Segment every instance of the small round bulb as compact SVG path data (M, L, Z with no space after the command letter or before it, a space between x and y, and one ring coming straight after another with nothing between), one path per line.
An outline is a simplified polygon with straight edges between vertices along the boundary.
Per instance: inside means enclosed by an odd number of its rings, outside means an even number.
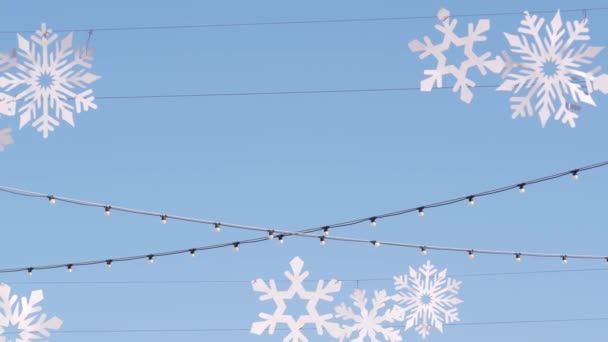
M326 241L324 236L323 236L321 237L320 238L320 245L323 246L326 244Z
M54 196L48 196L49 202L52 206L53 205L56 203L56 200Z
M428 252L426 247L422 246L424 247L419 248L421 249L421 254L424 256L426 256Z
M520 263L521 261L521 255L522 254L518 253L515 255L515 259L517 263Z
M166 224L167 222L167 216L165 215L161 215L161 224Z
M422 207L420 208L418 208L418 214L420 217L424 217L425 213L424 212L424 208Z
M154 262L154 256L152 255L148 255L148 263L153 264Z
M215 223L214 226L214 230L217 234L218 233L221 231L221 225L219 223Z
M283 235L280 235L278 238L278 244L281 245L282 245L284 241L283 240Z
M112 267L112 260L107 260L106 263L106 267L109 269L113 268Z
M105 216L110 216L111 212L111 208L110 206L106 206L104 209Z
M189 252L191 257L195 257L196 255L196 249L191 249Z
M475 201L473 196L471 196L468 198L468 202L469 206L473 206L475 205Z
M370 225L373 229L374 228L377 226L376 218L372 218L371 220L370 218Z
M577 181L579 179L579 175L578 174L579 170L575 170L573 171L572 172L572 176L573 180Z
M372 241L373 246L376 247L380 247L381 245L382 244L378 241Z
M473 260L474 258L475 260L475 254L473 250L470 250L468 253L469 259Z
M323 230L323 235L326 237L330 235L329 231L329 227L324 227Z
M268 239L270 240L274 239L274 233L271 229L269 232L268 230Z
M31 277L33 274L33 268L28 268L27 271L29 277Z
M67 265L67 270L70 274L71 273L73 272L73 268L71 264L69 265Z
M526 192L525 185L526 184L521 184L517 187L519 187L519 191L520 193L524 193Z
M239 243L234 243L233 246L234 251L237 252L239 251Z
M562 264L564 264L564 265L568 263L568 260L566 255L562 256Z

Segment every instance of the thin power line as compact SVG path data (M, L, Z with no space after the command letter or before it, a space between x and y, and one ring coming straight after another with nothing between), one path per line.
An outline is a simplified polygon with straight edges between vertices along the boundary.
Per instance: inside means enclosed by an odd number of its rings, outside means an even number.
M230 284L251 284L251 280L225 279L212 279L210 280L135 280L113 281L94 280L92 281L26 281L10 282L11 285L56 285L60 286L67 285L161 285L186 285L195 284L199 285L204 284L210 285L217 284L221 285ZM455 274L450 275L455 278L476 277L524 276L543 274L556 274L569 273L592 272L608 272L608 268L588 268L584 269L560 270L542 270L532 271L510 272L477 273ZM388 281L393 281L393 278L352 278L344 279L336 276L336 279L344 283L357 283ZM305 279L303 282L317 283L320 279ZM290 280L280 279L276 279L275 282L280 283L288 283Z
M79 330L58 330L52 334L127 334L150 333L212 333L217 332L221 333L226 332L249 332L251 328L168 328L164 329L101 329ZM444 324L444 326L463 327L498 325L512 325L535 324L570 323L593 322L599 322L608 321L608 317L590 317L588 318L576 318L554 319L523 320L501 321L491 321L469 322L452 323ZM281 327L277 327L275 331L289 331L289 328ZM315 327L305 327L301 330L315 330ZM402 325L391 325L392 328L402 328ZM7 335L13 335L10 333L4 333Z
M274 21L264 21L232 23L209 23L177 25L120 26L78 28L54 30L54 32L88 32L92 31L107 32L144 31L181 30L203 29L226 28L260 27L269 26L304 25L329 24L341 24L364 23L405 21L415 20L437 19L437 15L420 15L416 16L367 17L357 18L344 18L322 19L300 20ZM456 13L449 15L452 17L485 17L508 16L519 16L523 15L523 11L510 11L504 12ZM608 7L597 7L593 8L561 9L560 12L565 13L579 12L583 14L590 12L599 12L608 10ZM2 30L0 34L30 33L34 31L30 30ZM538 14L553 14L558 10L531 10L527 12Z

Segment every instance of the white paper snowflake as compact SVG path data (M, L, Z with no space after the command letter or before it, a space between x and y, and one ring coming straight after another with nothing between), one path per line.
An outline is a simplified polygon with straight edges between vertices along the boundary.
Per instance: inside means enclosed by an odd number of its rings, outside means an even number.
M258 298L262 301L273 300L276 306L274 313L260 313L259 316L263 321L254 322L251 327L251 333L261 335L268 329L268 334L274 334L277 324L285 324L289 330L289 334L282 341L304 342L308 340L301 329L306 325L314 324L318 335L322 335L326 330L333 338L340 338L343 332L339 324L330 322L333 316L332 314L318 314L317 307L320 301L332 302L334 298L329 294L339 292L341 288L341 282L333 279L326 284L323 280L319 280L315 291L309 291L304 288L303 282L309 275L308 271L302 272L303 262L299 257L295 257L290 263L292 272L286 271L285 275L291 284L287 290L281 291L277 289L276 282L272 279L267 283L260 278L252 282L253 291L264 293ZM296 295L301 299L307 302L306 309L307 313L296 318L286 314L287 305L286 301L293 299Z
M6 129L0 129L0 152L4 151L6 147L14 142L11 136L12 129L8 128L4 128Z
M511 100L512 118L531 116L538 113L543 128L551 116L573 127L578 116L577 112L579 108L576 103L584 103L596 106L591 94L597 89L606 94L608 91L608 75L595 76L601 68L582 70L581 66L591 64L593 59L602 51L603 47L589 46L577 42L590 40L587 18L581 21L566 22L565 28L559 10L549 24L545 25L544 19L526 12L519 28L519 35L504 33L512 52L520 56L520 60L514 61L504 52L508 67L502 77L507 77L497 90L511 92L515 95L525 90L526 94L522 96L513 96ZM545 34L541 32L544 28Z
M74 111L78 113L98 108L94 101L93 91L85 88L101 77L87 71L91 68L94 50L85 48L72 48L73 33L71 33L59 41L58 36L43 23L40 29L36 30L29 41L18 34L18 52L17 63L12 67L17 70L13 73L7 71L0 78L0 87L10 92L16 91L15 97L19 105L20 129L31 122L32 126L42 133L44 138L59 125L61 119L74 127ZM78 93L77 89L83 90Z
M28 342L36 340L45 339L50 336L50 330L56 330L60 328L62 324L62 320L56 317L47 320L47 314L40 314L42 309L38 304L44 299L42 290L33 291L29 298L23 296L20 301L17 295L11 295L9 286L4 284L0 284L0 342ZM12 329L17 332L14 334L7 334L7 329Z
M401 332L393 327L384 326L385 323L391 323L404 320L404 309L395 304L382 312L380 311L386 307L388 302L392 301L391 297L386 295L386 291L375 291L371 309L367 308L366 290L356 289L350 297L353 299L354 305L358 310L356 314L352 308L343 303L339 306L335 308L337 318L353 321L352 325L343 324L344 334L342 340L358 333L357 337L351 340L355 342L363 342L367 336L371 342L380 341L376 336L381 335L387 341L393 342L402 341Z
M447 269L440 272L432 265L429 260L417 271L410 267L409 270L409 275L395 276L394 279L395 289L400 292L392 297L393 299L404 307L406 314L405 320L406 320L405 330L415 327L416 332L424 339L430 334L432 327L443 333L443 325L459 321L458 312L455 306L464 302L456 297L461 284L461 282L446 277Z
M471 88L477 84L466 76L470 69L476 67L482 75L486 75L488 70L494 73L500 73L504 67L504 61L499 55L491 60L491 53L487 52L479 56L473 51L475 43L485 41L486 37L482 34L490 30L490 21L486 19L481 19L475 27L472 22L468 24L468 32L466 36L460 37L454 32L458 21L450 17L450 12L443 7L437 14L440 24L435 25L435 29L442 33L444 37L442 43L434 44L428 36L424 36L424 43L418 40L410 40L409 47L412 52L420 52L420 60L432 56L437 60L436 68L432 70L425 70L424 74L430 76L420 82L421 91L431 91L436 84L436 88L443 88L443 75L451 75L455 77L456 81L453 87L454 92L460 91L460 99L466 103L470 103L474 97ZM458 66L454 64L448 64L448 59L445 54L453 44L456 47L463 47L465 60Z

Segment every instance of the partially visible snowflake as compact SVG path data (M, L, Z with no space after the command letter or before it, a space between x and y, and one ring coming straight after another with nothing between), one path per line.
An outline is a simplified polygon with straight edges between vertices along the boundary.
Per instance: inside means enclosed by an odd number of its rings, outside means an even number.
M40 314L41 308L38 304L44 299L42 290L33 291L29 298L23 296L20 301L17 295L11 295L9 286L4 284L0 284L0 342L28 342L47 338L51 335L49 330L56 330L60 328L62 324L62 320L56 317L47 320L47 314ZM6 330L11 328L17 330L19 334L13 335L8 335Z
M538 113L543 128L551 116L574 128L578 117L577 111L581 108L576 103L584 103L596 106L591 94L597 89L605 94L608 93L608 75L594 76L600 71L600 67L586 71L581 69L582 66L591 64L593 59L602 51L603 47L589 46L575 43L590 40L587 18L581 21L566 22L565 28L559 10L549 24L545 25L545 19L525 12L518 35L504 33L512 52L520 56L520 60L514 61L505 53L507 68L502 77L507 77L498 90L511 92L515 95L525 89L528 94L521 96L513 96L511 100L512 118L531 116ZM546 34L541 36L542 28Z
M315 324L318 335L322 335L326 330L333 338L340 338L343 332L339 324L330 322L333 316L332 314L318 314L317 307L320 301L332 302L333 298L330 294L339 292L341 288L341 282L333 279L326 284L322 279L318 281L316 290L310 291L304 288L303 283L309 275L308 271L302 272L304 262L299 257L295 257L290 263L292 272L286 271L285 276L291 283L288 289L281 291L277 289L276 283L273 278L267 283L261 279L253 280L252 285L254 291L264 293L259 297L261 301L273 300L276 306L274 313L260 313L259 316L263 321L254 322L251 327L251 333L261 335L268 329L268 334L273 335L278 324L285 324L289 330L289 334L282 341L304 342L308 341L301 329L308 324ZM286 301L293 299L296 295L307 303L306 307L307 313L296 318L286 314L287 305Z
M353 321L352 325L347 325L343 324L344 334L342 339L349 338L354 333L359 335L350 341L363 342L367 336L371 342L378 342L377 334L381 334L384 338L384 340L392 342L403 341L399 330L392 327L383 326L384 323L391 323L404 320L404 309L396 305L391 308L386 308L383 313L379 312L391 301L391 297L386 295L386 291L375 291L372 301L372 308L368 310L367 305L366 290L356 289L350 297L354 300L354 305L360 313L356 314L352 308L343 303L339 306L335 308L337 318Z
M73 33L71 33L59 41L57 35L43 23L39 29L31 37L31 42L18 34L18 57L9 56L8 62L16 58L17 62L5 63L17 70L13 73L7 71L0 78L0 87L10 92L16 91L16 100L21 103L19 110L20 122L20 129L31 122L32 126L42 133L44 138L60 124L60 119L74 127L74 111L78 113L98 108L94 101L93 91L85 88L101 77L87 71L91 68L94 50L85 48L72 48ZM79 88L83 91L78 92L75 88Z
M409 275L395 276L394 279L395 289L400 292L392 297L394 300L404 306L406 314L405 320L406 320L405 330L415 327L416 332L424 339L428 337L433 327L443 333L443 325L459 321L457 308L455 306L464 302L456 297L460 288L461 282L447 277L447 269L440 272L429 261L417 271L410 267L409 270Z
M454 92L460 91L460 99L466 103L470 103L474 97L471 88L477 84L466 76L470 68L476 67L482 75L487 75L487 69L494 73L500 73L504 67L504 62L500 55L491 60L491 53L487 52L479 56L473 51L475 43L486 41L486 37L482 34L490 30L490 21L486 19L481 19L475 27L472 22L468 24L468 32L466 36L460 37L454 31L458 21L450 17L450 12L443 7L437 14L440 24L435 25L435 29L444 35L443 41L435 45L428 36L424 36L424 43L413 39L408 45L411 51L420 53L420 59L424 59L432 55L437 61L436 68L431 70L425 70L424 74L430 76L419 83L422 91L431 91L436 84L437 88L443 88L443 75L451 75L455 77L456 81L453 87ZM458 66L448 63L446 53L452 45L464 48L465 60Z
M10 135L12 130L10 128L6 128L4 129L0 129L0 152L4 151L6 147L7 146L14 143L12 136Z

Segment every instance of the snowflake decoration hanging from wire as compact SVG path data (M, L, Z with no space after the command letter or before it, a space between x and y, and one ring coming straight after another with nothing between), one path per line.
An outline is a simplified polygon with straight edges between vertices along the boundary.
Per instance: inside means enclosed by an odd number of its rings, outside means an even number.
M85 47L72 47L73 33L69 34L59 41L59 36L50 29L43 23L40 29L36 30L29 41L18 34L18 56L10 56L17 61L12 63L12 68L0 77L0 88L9 92L16 91L15 99L19 105L20 129L31 123L45 138L60 124L60 119L74 127L74 111L78 113L98 108L95 103L92 89L86 88L101 77L90 72L94 51ZM9 71L15 69L14 73Z
M590 40L588 24L588 19L563 23L559 10L549 24L545 25L545 19L525 12L518 35L504 33L512 52L520 56L520 61L513 61L507 53L502 52L506 60L505 80L497 90L512 92L512 118L531 116L538 112L542 127L546 125L551 116L574 128L580 107L576 103L584 103L594 106L596 105L591 95L596 90L600 90L604 94L608 93L608 74L596 75L601 69L600 67L585 71L581 70L581 66L591 64L593 59L602 51L603 47L589 46L581 43L577 48L577 42ZM521 96L516 95L525 90L528 94ZM540 34L544 28L546 35Z
M285 276L290 282L289 289L282 291L278 290L274 278L267 283L261 279L253 280L252 285L254 291L264 293L258 298L262 301L273 300L276 308L273 314L260 313L259 316L263 321L254 322L251 327L251 333L261 335L267 330L270 335L274 334L277 324L285 324L289 330L289 334L282 341L304 342L308 341L302 331L303 326L314 324L318 335L323 335L324 331L334 338L340 338L343 332L338 323L330 322L333 314L320 314L316 309L320 301L332 302L333 298L330 294L339 292L341 288L341 282L333 279L326 284L322 279L318 281L316 290L310 291L304 288L303 283L309 275L308 271L302 272L304 263L298 256L290 261L291 271L286 271ZM306 309L307 313L296 318L286 314L287 302L297 296L307 302Z
M47 320L47 314L39 314L42 309L38 304L43 300L43 290L32 291L29 298L23 296L20 301L17 295L11 295L11 290L9 286L4 284L0 284L0 342L28 342L36 340L45 339L50 336L50 330L58 330L62 324L62 320L56 317ZM7 335L7 329L12 328L19 332L15 335Z
M452 75L456 80L453 89L454 93L460 91L460 99L466 103L470 103L473 98L472 88L477 84L466 75L471 68L477 68L482 75L486 75L488 70L494 73L500 73L504 67L504 61L500 56L490 59L492 54L487 52L479 56L473 51L475 43L484 42L487 38L483 34L490 30L490 21L486 19L479 20L476 26L472 23L468 23L468 32L466 36L460 37L454 31L459 21L450 17L450 13L447 9L441 8L436 17L441 21L434 28L444 35L443 41L435 45L428 36L423 37L424 42L414 39L408 45L411 51L420 53L419 59L424 59L432 55L437 61L435 69L425 70L424 74L430 77L421 81L420 86L421 91L430 92L434 87L443 88L443 75ZM458 47L463 47L465 59L459 66L448 64L448 59L445 53L453 46Z
M352 321L352 325L342 324L344 335L342 339L349 338L354 334L358 336L351 341L359 342L363 342L367 336L371 342L379 341L377 337L379 334L387 341L394 342L403 341L399 330L392 327L385 326L382 324L403 321L404 317L404 309L395 304L390 308L386 308L381 314L381 310L386 307L388 302L392 301L391 297L386 295L386 291L375 291L371 309L367 308L366 290L356 289L350 297L354 301L354 306L358 309L358 313L344 303L335 308L336 314L336 318L342 318L343 320Z
M394 276L395 289L400 292L393 296L393 300L402 305L405 311L405 330L415 327L416 331L423 339L427 338L433 328L443 333L443 325L459 321L456 305L464 302L456 297L460 288L461 282L447 277L447 268L440 272L429 261L417 270L410 267L408 275Z

